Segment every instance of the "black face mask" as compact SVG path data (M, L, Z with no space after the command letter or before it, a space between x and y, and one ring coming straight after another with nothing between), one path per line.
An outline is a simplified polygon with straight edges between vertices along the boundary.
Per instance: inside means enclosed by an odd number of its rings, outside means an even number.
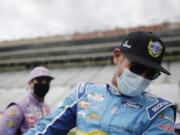
M49 84L48 84L36 83L38 84L34 84L34 92L36 95L37 96L41 98L44 98L47 93L48 93L49 89Z

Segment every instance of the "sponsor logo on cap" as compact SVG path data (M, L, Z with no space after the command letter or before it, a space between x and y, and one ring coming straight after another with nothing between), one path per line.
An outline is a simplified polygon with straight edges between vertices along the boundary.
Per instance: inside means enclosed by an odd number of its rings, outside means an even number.
M129 41L128 40L126 41L121 45L124 47L130 49L131 47L132 46L128 44Z
M148 45L148 51L151 56L156 58L160 56L162 52L163 47L162 46L159 42L156 42L150 41Z

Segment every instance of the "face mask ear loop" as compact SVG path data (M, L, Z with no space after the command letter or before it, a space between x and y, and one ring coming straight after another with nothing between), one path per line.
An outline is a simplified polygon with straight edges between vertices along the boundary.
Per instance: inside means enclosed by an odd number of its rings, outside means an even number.
M125 56L122 54L123 55L121 60L120 61L120 65L123 66L124 66L124 64ZM117 79L119 77L118 72L117 74L118 70L118 65L117 63L115 71L116 77ZM123 70L123 72L124 72L124 71Z
M118 73L117 69L118 71L118 65L116 65L115 72L116 78L118 78L119 77L117 71Z
M118 82L119 79L118 79L123 73L123 71L124 73L126 68L124 68L124 69L120 76L118 74L118 65L117 63L115 71L117 84L117 87L117 88L120 93L120 86L118 86L119 85ZM125 56L123 55L121 60L120 61L119 65L120 64L122 66L124 66L125 62Z
M119 77L118 72L118 65L116 65L115 72L116 77L117 89L119 93L120 91L120 86L118 86L118 79L121 75ZM121 62L121 67L124 63L123 60L119 61ZM123 72L124 72L124 71L123 70Z

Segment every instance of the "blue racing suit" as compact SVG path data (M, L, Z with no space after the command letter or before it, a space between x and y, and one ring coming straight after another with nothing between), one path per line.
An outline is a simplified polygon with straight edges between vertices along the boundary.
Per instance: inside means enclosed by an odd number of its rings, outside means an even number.
M35 125L35 127L29 130L23 135L66 135L72 128L76 127L76 134L79 135L175 135L174 130L174 111L172 108L173 104L163 99L154 96L146 92L136 97L131 97L125 96L121 94L116 90L111 85L107 84L103 86L92 83L80 83L70 95L66 97L63 103L54 112L50 114Z

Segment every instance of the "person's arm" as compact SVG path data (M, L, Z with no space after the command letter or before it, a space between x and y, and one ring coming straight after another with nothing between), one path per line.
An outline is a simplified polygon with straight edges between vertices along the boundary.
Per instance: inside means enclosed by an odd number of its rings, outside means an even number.
M79 95L83 94L84 90L83 84L80 84L75 88L71 94L66 97L62 105L59 106L55 111L51 113L46 117L37 123L34 128L31 129L27 131L24 135L67 135L67 134L70 130L76 126L76 120L77 106L77 102Z
M154 118L149 125L145 130L143 134L144 135L175 135L174 126L174 110L170 108L167 108Z
M0 126L0 135L16 135L18 130L19 130L22 122L24 118L24 117L22 113L18 107L17 105L13 105L11 106L5 110L4 114L3 112L2 122Z

